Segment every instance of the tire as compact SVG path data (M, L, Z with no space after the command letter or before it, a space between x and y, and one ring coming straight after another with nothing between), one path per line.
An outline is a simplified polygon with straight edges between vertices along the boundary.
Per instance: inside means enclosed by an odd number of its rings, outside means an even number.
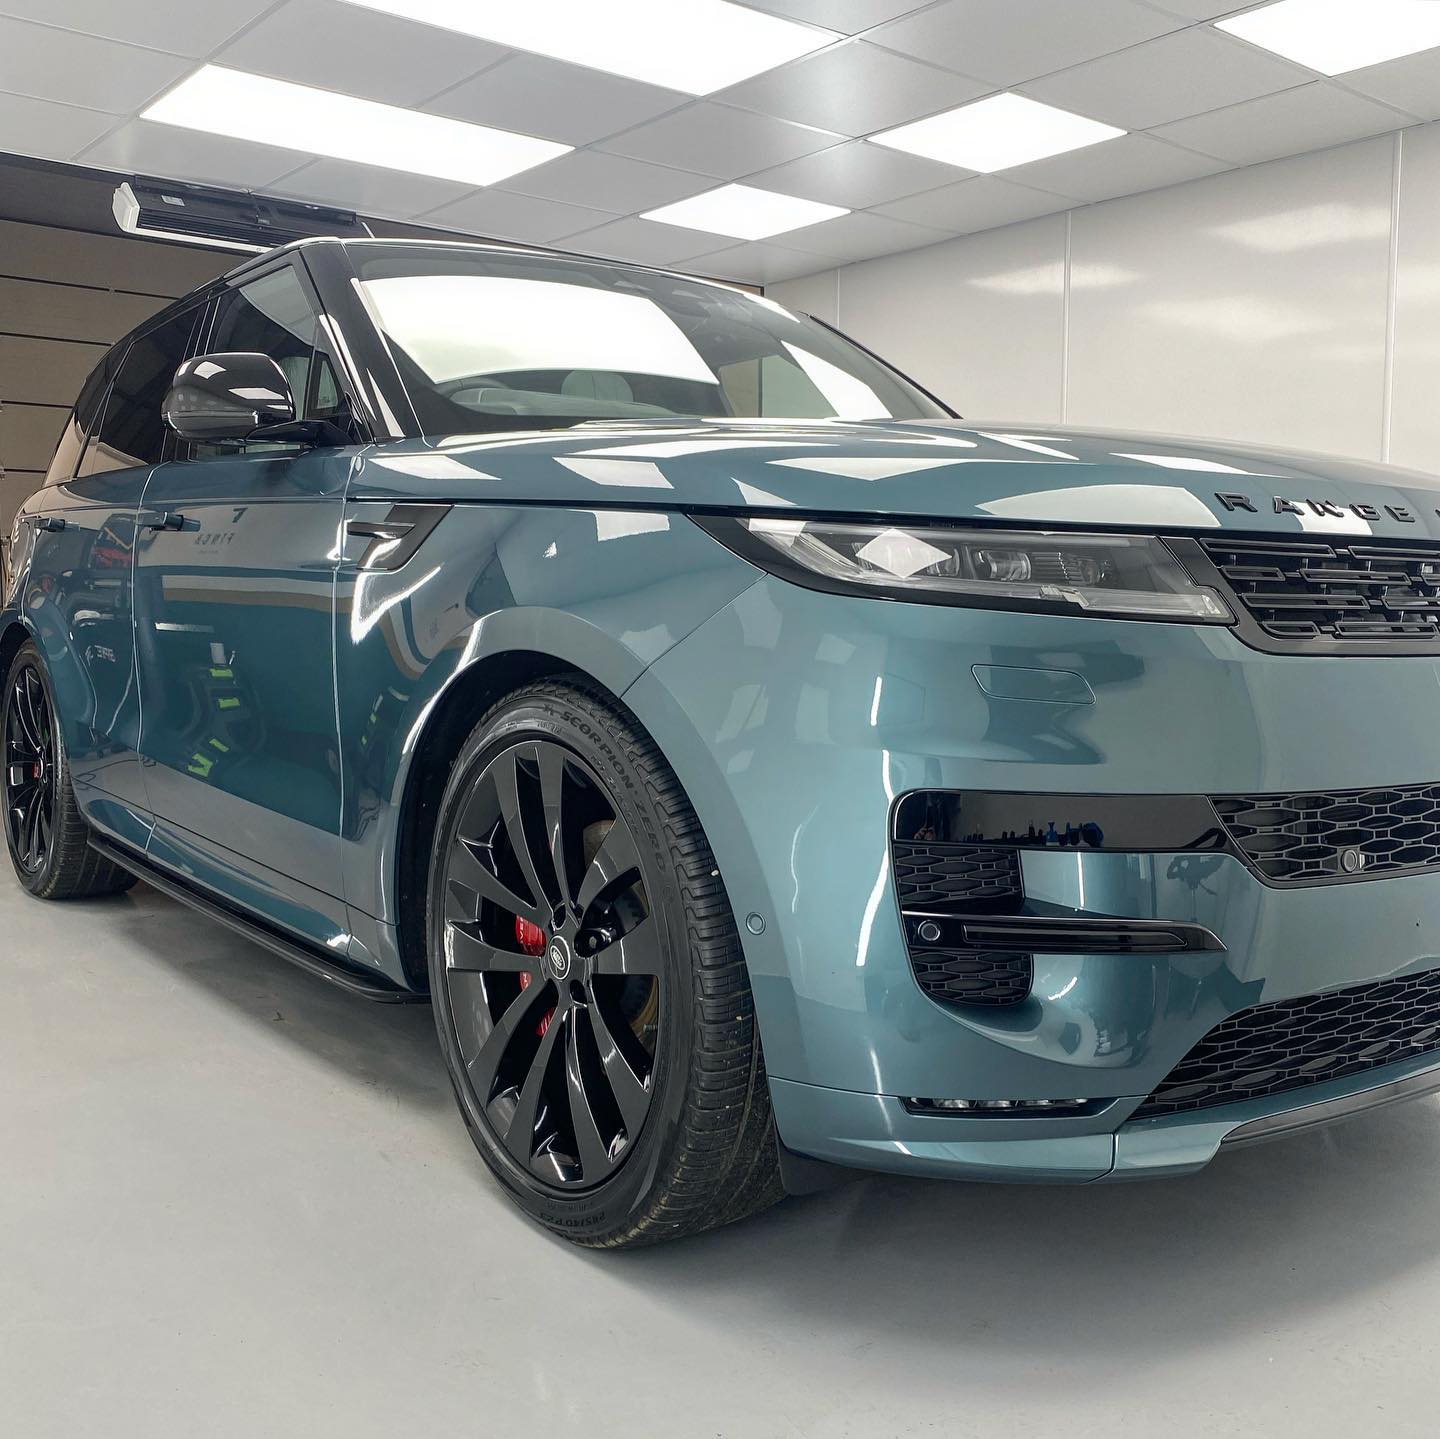
M427 910L430 980L440 1041L463 1116L482 1158L523 1211L553 1232L586 1247L619 1249L693 1234L755 1214L782 1197L777 1147L752 995L733 917L711 849L676 775L631 714L604 691L579 678L536 682L501 700L475 727L455 761L438 815Z
M76 803L51 683L39 651L31 641L21 646L11 663L0 699L0 745L5 753L0 785L3 789L3 825L7 847L19 882L31 895L44 900L67 900L117 894L132 888L135 878L98 854L89 846L89 829Z

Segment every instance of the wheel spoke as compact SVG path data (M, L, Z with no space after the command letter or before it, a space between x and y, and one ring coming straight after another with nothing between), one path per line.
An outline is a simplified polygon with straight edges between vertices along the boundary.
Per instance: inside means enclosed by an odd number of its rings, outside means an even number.
M576 898L568 873L563 794L565 782L565 756L557 746L536 746L547 840L559 898L564 904L572 904Z
M566 1088L583 1180L593 1182L611 1167L612 1161L609 1149L600 1132L594 1116L586 1086L579 1046L580 1016L581 1010L573 1011L567 1027L565 1062L566 1066Z
M562 1033L569 1026L557 1015L547 1027L519 1093L505 1136L506 1147L515 1159L528 1166L534 1156L536 1121L550 1066Z
M576 904L582 915L586 914L599 896L624 876L639 870L639 857L627 825L617 817L609 828L583 879Z
M538 921L543 927L549 920L549 902L540 867L532 847L531 835L525 824L519 787L519 762L521 751L517 748L500 757L494 769L494 778L502 816L511 847L533 897L536 907L545 912L545 919Z
M452 922L445 925L446 966L448 970L464 972L536 973L537 959L524 954L501 949L489 944L467 927Z
M41 737L38 723L35 716L29 686L22 677L15 687L13 694L12 711L17 721L23 742L27 745L32 753L39 753L41 749Z
M660 948L658 927L653 917L646 916L629 932L589 955L589 963L593 973L610 976L642 975L657 976L662 972L662 957Z
M462 886L478 896L491 901L503 910L543 927L550 921L549 913L521 896L503 882L486 863L488 851L483 847L461 839L452 848L449 864L449 880Z
M645 1116L649 1101L649 1092L643 1080L635 1072L617 1041L602 1007L593 1002L588 1006L603 1070L621 1113L628 1134L633 1138Z

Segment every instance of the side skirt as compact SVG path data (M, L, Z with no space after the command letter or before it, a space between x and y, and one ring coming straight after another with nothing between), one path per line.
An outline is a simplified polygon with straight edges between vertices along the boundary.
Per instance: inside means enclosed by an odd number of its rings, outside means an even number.
M350 993L383 1003L425 1003L429 996L397 987L379 976L362 971L235 909L157 866L133 850L92 836L90 846L115 864L143 880L147 884L326 981Z

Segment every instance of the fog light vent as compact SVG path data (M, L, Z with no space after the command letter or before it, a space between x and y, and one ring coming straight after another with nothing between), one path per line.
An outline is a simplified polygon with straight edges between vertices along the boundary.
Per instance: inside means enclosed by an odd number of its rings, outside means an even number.
M971 1117L1003 1118L1076 1117L1098 1112L1114 1101L1106 1099L1039 1099L1005 1100L907 1098L903 1101L908 1112L919 1114L965 1115Z

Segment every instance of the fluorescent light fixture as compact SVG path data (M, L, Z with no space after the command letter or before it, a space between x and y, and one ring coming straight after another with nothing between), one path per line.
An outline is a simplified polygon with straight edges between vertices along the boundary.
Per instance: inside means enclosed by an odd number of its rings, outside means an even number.
M206 64L141 113L142 119L295 150L450 180L473 186L489 185L570 151L571 146Z
M870 137L875 143L982 173L991 173L1122 136L1128 132L1012 93L1003 93Z
M846 209L740 184L730 184L711 191L643 213L642 219L749 240L757 240L851 213Z
M842 38L834 33L720 0L494 0L348 0L352 4L641 81L694 94L707 94L807 54Z
M1327 75L1335 75L1440 46L1440 7L1431 0L1281 0L1268 6L1216 22L1217 27L1262 48Z

